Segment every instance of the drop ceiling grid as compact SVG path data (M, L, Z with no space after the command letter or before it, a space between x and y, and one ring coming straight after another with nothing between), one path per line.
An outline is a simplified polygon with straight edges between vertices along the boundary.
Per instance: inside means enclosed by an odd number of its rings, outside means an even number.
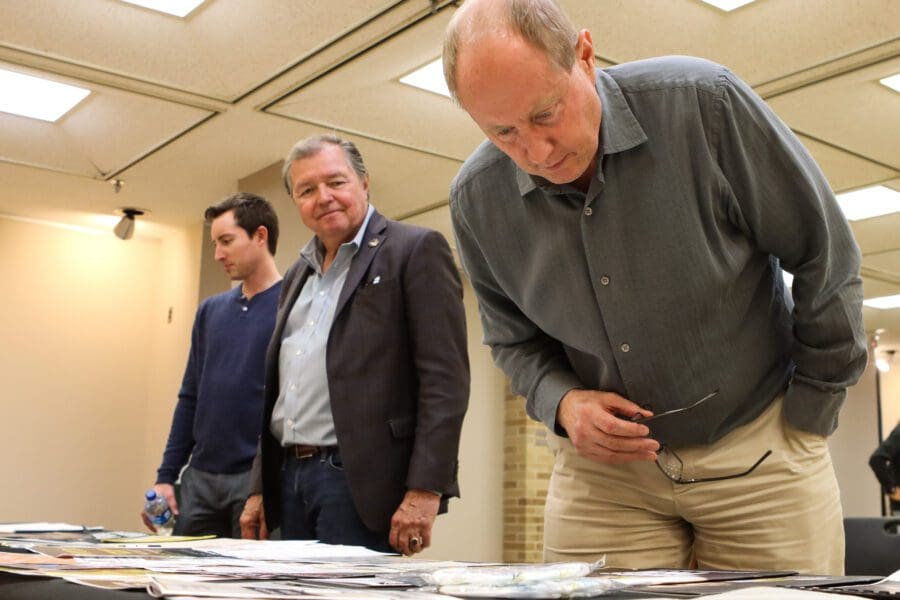
M589 29L593 35L595 52L618 63L667 54L682 54L704 57L724 64L753 86L896 38L900 21L900 4L892 0L832 0L814 3L804 0L760 0L728 14L696 0L561 0L562 4L577 26Z
M828 79L770 99L769 103L784 121L793 128L846 150L869 158L895 170L900 170L900 94L878 83L878 79L900 72L900 56Z
M338 11L330 0L233 2L225 0L208 0L201 10L184 20L146 10L115 0L64 2L49 0L30 0L26 2L0 2L0 39L4 45L51 57L64 57L68 60L95 68L229 102L246 93L326 42L335 39L369 18L396 4L398 0L356 0L342 4Z

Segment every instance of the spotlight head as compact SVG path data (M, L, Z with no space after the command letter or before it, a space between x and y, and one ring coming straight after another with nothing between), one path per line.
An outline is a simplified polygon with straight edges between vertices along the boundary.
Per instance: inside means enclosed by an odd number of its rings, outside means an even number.
M127 240L133 237L135 226L135 217L141 215L145 214L145 210L130 207L127 207L116 210L123 215L122 218L114 228L114 234L122 240Z

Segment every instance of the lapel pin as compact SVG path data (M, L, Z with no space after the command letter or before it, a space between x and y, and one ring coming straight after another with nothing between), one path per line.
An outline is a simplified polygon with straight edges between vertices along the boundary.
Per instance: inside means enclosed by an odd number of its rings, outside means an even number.
M381 282L380 281L381 278L380 275L378 275L372 280L372 284L375 285L376 285Z
M377 246L380 242L381 241L377 238L373 238L369 240L368 245L373 248Z

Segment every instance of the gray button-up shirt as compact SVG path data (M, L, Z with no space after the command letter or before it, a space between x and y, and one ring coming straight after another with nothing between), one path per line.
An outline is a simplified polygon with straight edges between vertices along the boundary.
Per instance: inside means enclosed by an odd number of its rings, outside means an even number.
M554 429L559 400L570 388L614 391L657 412L685 406L719 388L717 397L679 416L683 421L669 444L709 443L756 417L786 385L785 412L792 425L823 434L833 432L846 387L854 383L865 367L866 351L861 315L860 251L825 179L800 142L748 86L723 67L698 59L671 57L626 64L596 73L596 88L602 103L598 167L587 193L527 175L491 143L485 141L466 162L451 186L450 209L462 261L478 297L485 337L497 364L511 377L514 390L526 397L528 414ZM779 264L794 274L793 299L783 283Z
M370 203L364 220L354 239L341 245L333 262L327 271L323 272L323 252L316 236L304 248L300 255L313 269L292 308L284 328L279 356L280 392L274 407L270 424L271 432L284 445L301 444L323 446L338 445L331 409L326 364L327 343L340 293L346 280L350 265L359 248L374 209Z

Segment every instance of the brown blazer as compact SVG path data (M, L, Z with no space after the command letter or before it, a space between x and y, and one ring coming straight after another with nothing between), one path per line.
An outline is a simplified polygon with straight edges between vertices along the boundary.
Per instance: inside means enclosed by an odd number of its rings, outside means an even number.
M376 211L371 217L359 251L353 259L338 301L327 345L326 366L332 410L339 447L353 502L363 522L373 531L389 531L391 518L408 488L418 488L442 493L442 512L447 498L459 495L457 476L460 431L468 400L470 381L461 283L447 241L436 231L388 220ZM265 407L259 457L254 465L252 491L262 490L267 524L271 531L281 520L280 480L281 448L269 428L273 408L279 394L279 352L286 320L311 270L301 258L285 274L273 336L267 351Z

